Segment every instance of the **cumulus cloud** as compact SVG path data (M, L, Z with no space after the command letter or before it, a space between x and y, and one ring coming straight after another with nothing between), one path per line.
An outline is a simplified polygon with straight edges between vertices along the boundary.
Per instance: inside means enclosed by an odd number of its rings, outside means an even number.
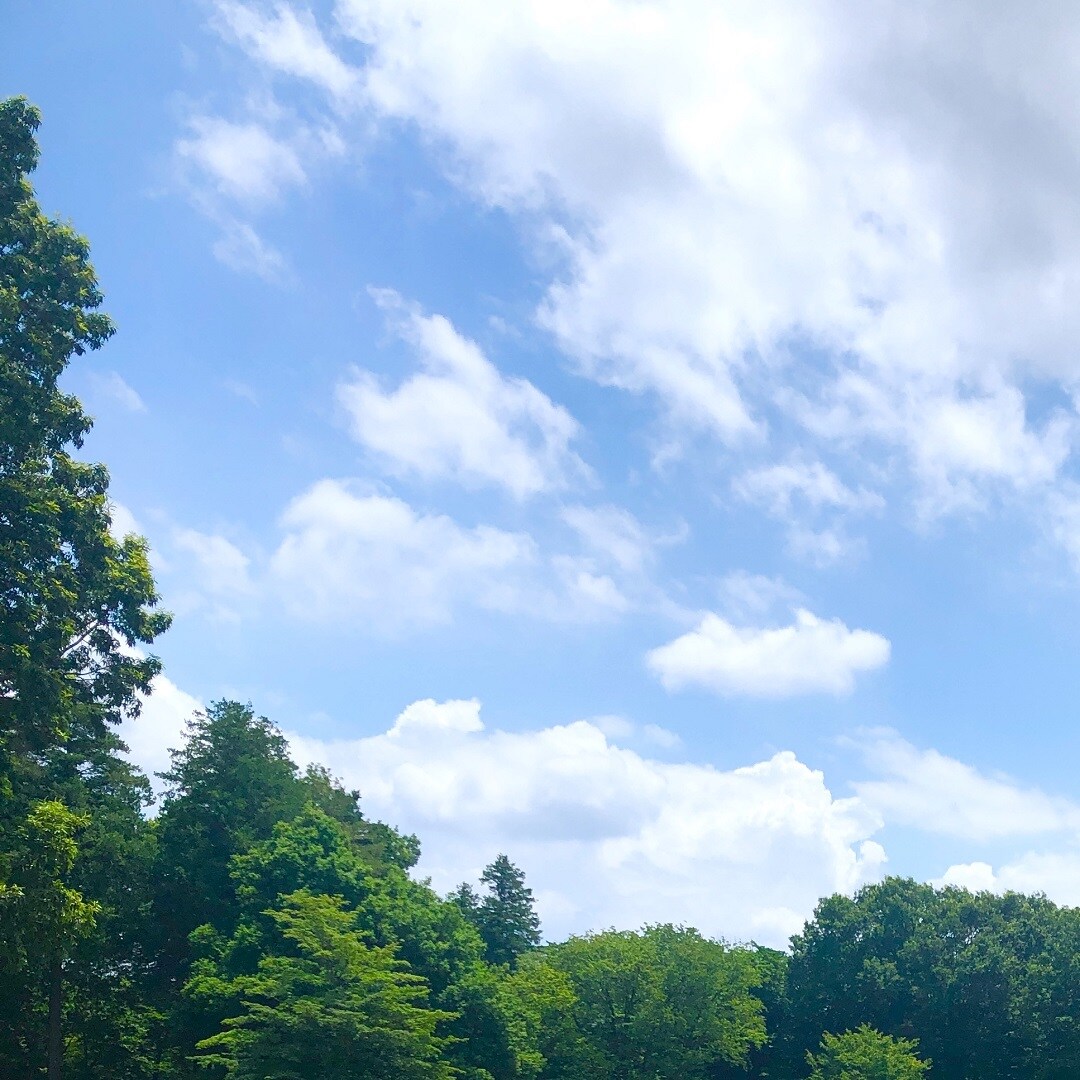
M777 628L739 627L713 613L706 614L697 628L648 653L645 663L669 691L697 687L728 695L743 695L767 698L783 698L812 693L848 694L853 690L856 674L882 667L889 660L890 642L880 635L863 629L850 630L840 619L823 620L804 609L797 610L793 624Z
M161 791L162 784L155 778L156 773L166 770L170 764L169 750L180 746L185 725L194 713L202 709L201 702L178 687L167 677L159 674L151 682L151 692L145 699L138 718L126 718L120 726L118 734L128 747L128 758L148 775L156 793Z
M254 6L228 3L230 34L267 65L321 85L335 104L352 91L363 116L418 125L453 179L485 203L523 214L542 244L561 253L538 316L583 373L605 384L653 396L684 432L697 427L733 444L770 435L778 452L793 438L785 412L823 438L906 462L923 516L985 505L991 495L1038 492L1057 481L1072 446L1075 414L1037 415L1026 394L1040 382L1074 382L1080 314L1071 302L1080 284L1080 212L1073 194L1080 179L1080 139L1069 104L1080 82L1080 68L1067 45L1076 14L1051 3L1024 20L962 0L930 22L900 0L870 9L852 0L614 4L596 0L570 5L511 0L496 11L482 0L340 0L336 8L337 58L309 18L284 5L257 17Z
M399 335L415 349L423 370L392 389L384 388L372 372L358 370L338 387L337 398L347 411L353 437L397 473L413 473L426 478L448 477L471 485L498 485L520 499L562 487L588 476L588 469L569 446L580 430L572 416L525 379L504 376L473 341L461 335L445 317L426 314L390 290L372 290L376 301L388 312Z
M744 768L721 770L705 764L663 763L619 745L595 722L583 721L520 732L485 728L477 701L427 701L411 704L384 734L329 743L294 735L290 740L298 759L332 761L347 783L362 790L366 811L420 833L426 846L421 868L444 891L477 874L484 863L505 849L527 871L550 936L612 925L630 927L658 919L682 921L713 933L783 945L823 893L850 890L879 874L885 853L871 838L881 822L854 799L835 799L821 775L785 752Z
M1038 834L1080 830L1080 804L1023 785L1004 775L988 775L967 764L932 749L919 749L891 730L875 730L851 740L880 779L855 782L854 788L860 799L893 822L908 824L929 832L976 841Z
M529 536L487 526L463 527L445 515L420 513L398 498L361 491L340 480L322 480L290 502L280 520L286 535L271 558L270 572L289 597L295 610L306 617L368 619L390 628L446 622L456 604L465 602L487 609L503 610L516 607L518 575L538 560L535 545Z
M951 865L938 880L937 884L957 886L975 891L1042 893L1057 903L1072 906L1080 905L1080 851L1068 850L1055 852L1028 852L1000 866L996 871L990 863L974 862Z

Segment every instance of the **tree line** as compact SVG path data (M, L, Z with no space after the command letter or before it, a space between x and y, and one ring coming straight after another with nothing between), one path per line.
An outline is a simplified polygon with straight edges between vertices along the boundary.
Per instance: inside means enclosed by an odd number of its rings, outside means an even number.
M103 346L113 332L82 236L41 211L29 179L38 159L38 110L21 98L0 102L0 1077L133 1080L346 1080L727 1080L737 1078L873 1080L1059 1078L1080 1076L1080 913L1037 896L976 894L896 878L822 901L788 952L710 939L691 927L667 924L591 933L545 944L525 874L504 854L495 858L478 880L442 897L415 874L419 839L364 815L359 797L321 766L298 768L278 727L242 702L220 701L192 716L155 801L147 777L128 762L115 726L137 712L161 664L145 651L170 623L160 605L143 538L113 536L106 469L79 456L92 421L58 381L73 359Z

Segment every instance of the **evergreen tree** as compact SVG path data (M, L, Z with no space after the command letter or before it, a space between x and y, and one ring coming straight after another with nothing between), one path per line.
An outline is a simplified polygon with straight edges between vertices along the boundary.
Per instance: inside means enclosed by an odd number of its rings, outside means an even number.
M233 978L226 989L243 1003L241 1012L225 1021L221 1032L200 1042L205 1063L223 1065L226 1076L235 1080L306 1080L312 1077L328 1080L453 1080L455 1072L443 1055L446 1041L437 1034L438 1025L451 1015L428 1007L426 981L408 971L408 965L395 957L393 946L371 946L342 899L299 892L283 897L279 908L266 912L278 930L278 942L260 957L255 974Z
M231 859L271 836L276 822L293 819L306 804L306 793L290 756L285 738L267 718L256 716L250 707L233 701L218 701L189 721L183 747L172 751L172 767L161 776L167 783L158 823L156 918L163 936L161 955L164 976L171 981L183 977L190 932L206 923L228 933L234 926L237 914Z
M526 886L524 873L512 863L506 855L500 854L484 871L480 879L487 891L470 913L469 908L475 896L464 884L455 896L455 901L469 917L473 918L485 943L488 962L495 964L505 964L513 968L522 954L538 945L541 939L539 918L536 913L532 891Z

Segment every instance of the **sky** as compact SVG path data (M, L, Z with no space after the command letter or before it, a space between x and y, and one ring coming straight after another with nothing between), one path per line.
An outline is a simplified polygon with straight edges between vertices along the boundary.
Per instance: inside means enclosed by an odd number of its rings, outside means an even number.
M1076 782L1080 688L1080 123L1080 10L1074 4L824 0L329 0L325 2L0 0L0 95L25 94L44 112L36 187L42 205L86 234L118 334L101 352L74 360L65 380L97 420L85 452L111 468L115 529L146 534L172 629L153 646L166 666L141 717L124 725L133 758L150 772L163 768L190 712L222 697L247 701L287 732L298 761L320 761L362 793L365 811L422 837L421 873L446 892L504 851L527 873L548 936L671 920L729 939L783 946L823 896L897 874L977 889L1037 891L1080 904L1080 796Z

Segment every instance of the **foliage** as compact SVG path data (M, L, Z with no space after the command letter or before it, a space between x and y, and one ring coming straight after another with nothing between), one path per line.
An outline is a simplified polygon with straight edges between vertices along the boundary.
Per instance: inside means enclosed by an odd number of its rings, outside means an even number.
M442 1054L445 1044L436 1029L450 1014L426 1007L427 989L423 979L409 972L406 964L395 958L393 948L370 946L343 900L300 891L282 898L282 907L266 912L281 933L278 947L260 957L256 974L236 977L227 989L242 1000L242 1012L224 1021L223 1030L198 1044L206 1063L223 1065L227 1076L239 1080L304 1080L315 1075L324 1080L352 1080L359 1075L372 1080L451 1080L454 1073Z
M42 214L27 178L38 162L35 134L41 117L23 98L0 102L0 750L7 758L24 750L39 751L64 738L72 712L91 708L98 722L117 721L124 711L134 713L160 664L133 651L137 644L150 642L168 626L170 616L154 610L158 600L148 561L145 541L132 535L120 541L111 536L105 467L76 460L70 450L80 448L91 423L76 398L58 389L58 380L73 357L100 347L114 331L109 318L97 311L102 299L88 255L87 242L70 227Z
M572 1051L577 1060L563 1064L565 1076L572 1072L571 1064L583 1075L612 1080L670 1080L708 1077L719 1063L743 1064L750 1049L764 1042L765 1032L760 1003L750 993L758 975L751 952L706 939L692 929L659 924L639 933L614 931L574 938L545 950L544 961L565 975L574 996L572 1019L583 1040Z
M478 930L484 942L487 960L491 963L514 967L522 954L540 944L540 921L536 913L532 891L525 884L525 875L503 853L483 870L480 880L485 892L480 896L469 883L463 883L449 898Z
M822 1041L820 1053L807 1055L812 1071L810 1080L921 1080L930 1066L929 1062L921 1061L917 1055L917 1042L893 1038L882 1034L867 1025L862 1025L857 1029L837 1035L825 1034Z

